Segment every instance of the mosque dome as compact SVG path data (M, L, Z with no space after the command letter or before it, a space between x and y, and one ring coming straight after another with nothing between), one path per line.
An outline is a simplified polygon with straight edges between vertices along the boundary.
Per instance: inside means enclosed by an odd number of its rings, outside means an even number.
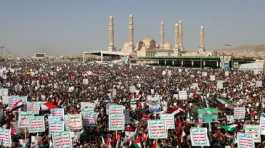
M171 43L167 42L164 44L164 49L172 49L172 47Z
M142 41L144 45L146 48L147 49L155 49L156 48L156 44L155 40L149 37L145 37Z

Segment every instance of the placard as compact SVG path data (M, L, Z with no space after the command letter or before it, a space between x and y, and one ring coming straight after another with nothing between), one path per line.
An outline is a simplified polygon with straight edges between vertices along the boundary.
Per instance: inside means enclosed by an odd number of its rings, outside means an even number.
M30 116L34 116L34 113L32 112L27 112L21 111L19 112L18 127L21 128L28 128L30 126L30 122L29 118Z
M262 81L260 80L258 81L256 81L256 87L262 87Z
M168 135L166 127L165 122L164 120L148 120L148 135L149 139L166 139Z
M207 76L207 72L202 72L202 76L205 77Z
M210 75L210 81L215 81L215 75Z
M222 80L218 80L217 83L217 89L223 89L224 85L223 87L223 81Z
M188 98L187 91L179 91L179 100L187 100Z
M191 128L190 130L191 136L192 147L193 146L210 146L210 145L207 133L207 128Z
M239 119L237 120L241 119L245 119L245 110L246 112L245 107L235 107L234 110L234 119Z
M82 102L80 103L81 107L81 111L86 108L87 112L89 110L94 111L96 105L94 104L96 103L86 102Z
M175 129L175 126L174 115L170 114L160 114L160 119L165 121L166 129Z
M253 135L254 141L255 142L259 143L260 141L261 143L261 139L259 125L255 125L247 124L245 126L244 124L244 129L246 134L249 134Z
M42 102L27 102L27 111L33 112L35 114L39 114L40 109Z
M45 132L45 129L44 116L29 116L29 119L30 123L28 128L29 132L30 133L34 133Z
M72 145L72 140L70 136L70 132L68 131L63 131L65 132L53 133L52 135L53 143L53 147L56 148L70 148L74 147Z
M1 88L0 91L0 96L8 96L8 89L6 88Z
M238 148L255 148L254 140L251 134L239 133L237 133L237 140Z
M5 129L0 127L0 145L6 147L11 147L12 146L11 135L11 130L9 129Z
M124 130L125 126L125 116L122 114L110 114L109 117L109 131L113 131Z
M92 126L96 125L96 124L98 113L97 113L93 111L91 113L90 109L89 111L86 111L85 108L82 112L81 111L82 115L84 126L89 126L94 125Z
M124 106L116 104L110 104L109 107L109 114L123 114Z
M71 130L81 130L82 128L82 121L81 114L67 114L69 115L65 115L65 123L68 129L69 128Z
M51 115L54 116L61 117L59 118L64 119L64 108L55 108L51 109Z
M64 131L64 121L60 118L62 117L54 116L50 116L48 117L49 129L49 133L62 132Z
M229 75L229 71L225 71L225 76L228 77Z
M260 133L261 135L265 135L265 117L263 116L261 116L260 119Z

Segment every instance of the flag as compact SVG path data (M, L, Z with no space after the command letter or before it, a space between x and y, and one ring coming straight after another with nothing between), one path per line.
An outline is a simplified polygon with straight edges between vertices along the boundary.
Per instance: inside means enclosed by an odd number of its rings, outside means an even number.
M57 105L51 102L47 102L45 103L41 106L42 111L43 110L49 110L55 108L57 108Z
M236 129L237 125L235 124L231 124L233 125L225 125L220 128L226 129L224 130L227 132L234 132Z

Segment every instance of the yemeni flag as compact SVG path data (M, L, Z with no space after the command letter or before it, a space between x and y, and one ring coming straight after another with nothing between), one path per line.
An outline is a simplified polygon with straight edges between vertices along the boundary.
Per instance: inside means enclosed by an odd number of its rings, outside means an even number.
M133 146L135 148L142 148L141 143L141 137L137 136L135 140L135 142Z
M58 107L55 103L51 102L47 101L49 102L45 102L45 103L41 105L41 109L44 110L50 110L54 108L57 108Z

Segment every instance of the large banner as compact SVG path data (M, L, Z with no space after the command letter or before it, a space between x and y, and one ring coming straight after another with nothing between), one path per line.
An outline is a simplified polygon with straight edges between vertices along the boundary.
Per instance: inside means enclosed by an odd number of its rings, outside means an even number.
M70 136L70 132L66 131L63 132L55 133L52 134L53 143L53 147L56 148L70 148L74 147L72 145L72 140Z
M19 112L18 127L21 128L28 128L30 125L30 118L29 120L30 116L34 116L34 113L32 112L25 112L21 111Z
M53 108L55 109L51 109L51 115L54 116L61 117L59 118L64 119L64 108Z
M188 96L187 91L179 91L179 100L187 100L188 98Z
M174 116L173 114L160 114L160 119L165 121L166 129L175 129L175 125Z
M6 147L11 147L12 146L11 135L11 130L9 129L5 129L0 127L0 145Z
M44 116L30 116L29 119L30 122L28 130L29 130L29 133L34 133L45 132L45 127Z
M235 107L234 110L234 119L245 119L245 110L246 112L245 107Z
M110 114L109 117L109 131L113 131L124 130L125 126L125 118L124 114Z
M257 143L261 142L260 130L259 125L255 125L247 124L245 126L244 124L245 133L248 134L252 135L254 139L254 142L258 142Z
M254 140L252 135L251 134L241 133L237 133L237 140L238 148L255 148Z
M168 135L166 127L164 120L148 120L148 135L149 139L166 139Z
M210 145L207 133L207 128L192 128L190 129L191 137L192 146L199 146L203 147L204 146L210 146Z
M81 114L67 114L69 115L65 115L65 123L68 129L69 128L71 130L81 130L82 128L82 121Z
M49 129L49 133L63 132L64 130L64 121L60 118L62 117L54 116L50 116L48 117Z
M263 116L261 116L260 119L260 133L261 135L265 135L265 117Z

